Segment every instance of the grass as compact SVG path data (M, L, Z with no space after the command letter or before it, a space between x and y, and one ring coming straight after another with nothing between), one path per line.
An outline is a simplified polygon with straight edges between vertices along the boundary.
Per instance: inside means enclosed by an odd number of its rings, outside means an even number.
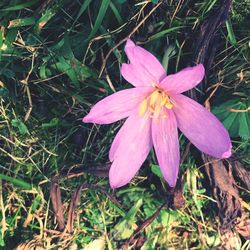
M42 2L38 1L9 0L0 3L0 146L0 204L1 210L0 245L2 249L25 248L39 245L45 249L81 249L90 244L89 249L120 249L128 243L132 246L136 244L141 249L215 249L220 243L215 200L207 193L203 168L193 154L189 154L181 166L183 181L183 192L185 203L180 209L170 209L165 206L148 226L133 237L136 230L147 219L154 214L167 199L169 191L166 184L161 177L152 151L145 165L129 185L114 191L109 188L108 179L100 176L106 174L109 147L122 122L111 125L96 126L82 123L81 119L89 110L92 105L115 90L125 89L129 86L120 75L119 68L126 59L123 49L124 43L117 46L121 40L132 34L133 39L152 52L162 61L169 74L186 66L194 49L192 41L200 25L217 5L219 1L165 1L151 15L147 16L158 1L124 1L120 0L80 1L59 0ZM213 67L208 77L209 85L221 84L211 102L214 113L222 120L232 136L235 156L249 169L250 163L249 156L249 112L232 112L225 115L223 103L230 102L230 106L237 110L246 110L249 106L250 79L249 64L249 4L245 1L233 1L230 17L220 33L221 39ZM62 235L55 220L50 197L51 178L59 175L59 186L61 190L63 209L66 220L74 191L80 184L86 184L81 193L81 199L76 211L73 232ZM237 249L250 249L250 241L236 236L240 241ZM80 169L80 173L65 179L60 173ZM249 191L242 188L242 200L249 202ZM180 140L182 154L185 149L187 142L181 135ZM90 169L94 169L95 175L91 174Z

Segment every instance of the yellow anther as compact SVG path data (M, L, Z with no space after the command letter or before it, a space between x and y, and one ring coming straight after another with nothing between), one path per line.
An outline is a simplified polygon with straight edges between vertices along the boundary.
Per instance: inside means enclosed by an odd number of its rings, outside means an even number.
M152 106L154 106L159 98L160 98L161 94L158 90L154 91L150 96L150 101L149 105Z
M170 99L168 95L166 93L159 89L157 89L153 92L140 103L139 110L139 115L142 116L147 112L148 109L149 113L149 117L152 118L152 117L157 118L160 116L162 116L162 118L166 118L166 114L162 113L162 107L164 110L164 107L168 109L172 109L173 105L170 101Z
M168 96L164 96L166 97L163 97L161 101L160 106L164 106L167 101L169 100Z
M168 102L165 104L165 107L168 109L172 109L173 105L172 103Z
M147 109L147 99L144 99L141 103L139 109L139 115L142 116L144 115Z

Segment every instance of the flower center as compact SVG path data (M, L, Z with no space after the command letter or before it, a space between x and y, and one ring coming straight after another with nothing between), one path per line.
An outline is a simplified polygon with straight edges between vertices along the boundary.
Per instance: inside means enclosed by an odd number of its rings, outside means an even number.
M166 117L165 112L160 112L165 109L163 108L172 109L173 105L169 97L165 92L158 88L154 91L142 101L139 107L139 115L143 116L146 112L146 111L150 111L149 112L150 117L158 118L161 113L163 118Z

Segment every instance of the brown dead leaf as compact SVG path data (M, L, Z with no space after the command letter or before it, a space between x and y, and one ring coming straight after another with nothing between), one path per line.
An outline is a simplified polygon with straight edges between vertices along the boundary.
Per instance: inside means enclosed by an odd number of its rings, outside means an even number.
M63 172L62 175L66 176L65 177L65 179L68 179L76 177L83 174L84 173L89 173L94 175L98 177L108 177L110 166L111 168L111 164L109 162L108 164L104 164L100 165L92 166L78 165L78 166L74 168Z
M52 178L51 185L50 195L52 202L53 209L58 223L58 226L60 230L64 230L63 234L66 236L67 232L72 233L73 231L73 227L75 216L75 211L80 200L81 193L82 189L87 188L89 188L102 193L108 197L111 201L119 207L123 207L122 206L117 199L113 195L109 194L106 190L99 186L98 185L85 183L79 186L75 191L72 198L69 209L66 227L65 226L64 214L62 201L61 198L61 194L60 189L58 185L58 177L56 176ZM74 170L76 171L70 171L70 173L64 173L64 176L62 176L62 179L66 180L70 178L77 177L79 173L79 169Z
M208 156L202 155L203 160L205 164L205 171L209 180L209 190L211 191L217 202L219 221L219 228L221 235L222 244L220 249L233 249L240 248L240 242L238 234L239 232L243 237L248 236L249 229L243 205L245 204L240 197L237 184L235 179L234 174L245 183L245 184L249 189L249 174L240 163L232 164L230 160L226 161L218 160ZM228 14L232 4L232 0L220 0L217 8L209 14L205 21L201 24L199 33L195 42L195 47L196 49L193 55L193 62L197 63L202 63L206 69L206 74L209 74L209 70L213 64L220 38L219 31L225 24ZM188 92L191 97L197 100L204 98L194 89ZM208 82L206 79L197 86L202 92L209 88Z
M185 200L183 194L183 179L179 174L179 177L177 181L176 187L175 188L170 190L169 199L169 204L167 205L173 209L181 209L185 204Z
M104 164L106 165L92 167L88 168L87 167L84 171L88 173L92 174L99 177L108 177L109 175L109 169L110 171L111 164Z
M236 226L236 229L239 234L248 240L250 240L250 219L246 218L246 216L244 216L244 219L240 219Z
M43 245L43 243L42 239L38 236L34 236L33 240L27 241L18 245L15 249L16 250L46 250Z
M241 69L240 73L237 74L238 78L239 76L240 82L243 81L244 77L243 69L242 71Z
M26 228L30 223L33 219L33 214L31 213L29 213L26 219L23 224L23 227Z
M222 233L220 237L222 242L221 246L216 249L221 250L231 250L240 249L241 247L241 241L238 234L237 233L232 231L233 230L228 230Z
M232 161L232 166L233 172L246 186L250 191L250 172L246 170L242 164L238 161Z
M74 220L75 214L74 216L75 210L78 204L80 199L81 191L85 185L83 184L76 189L76 190L73 195L68 214L68 218L66 227L66 231L69 231L67 232L72 233L73 231L73 226Z
M68 214L68 218L66 228L65 232L66 231L70 232L69 233L73 232L73 226L75 215L75 211L78 204L79 203L82 189L86 188L90 188L96 191L99 191L104 194L115 204L119 207L122 207L115 197L110 194L105 190L97 185L92 184L84 183L77 188L74 193L71 201L69 210Z
M202 155L205 163L205 170L209 178L210 184L213 194L217 202L218 212L220 223L219 227L221 235L222 247L221 249L236 249L236 242L239 247L240 245L239 233L248 240L250 237L250 221L247 217L244 209L243 202L240 196L237 187L236 182L234 178L233 171L238 171L238 175L245 180L247 186L248 185L247 172L241 164L237 162L237 167L232 168L233 164L229 161L225 161L214 159L210 157ZM240 175L246 175L244 178Z
M222 160L218 160L208 156L202 155L205 163L205 170L208 176L213 194L217 200L217 204L219 211L219 216L222 228L226 228L235 225L236 220L239 214L241 214L241 210L240 199L238 191L235 184L235 180L233 179L231 167L227 171Z
M64 229L65 225L64 214L63 210L63 206L61 198L61 193L60 189L58 185L58 179L59 178L55 177L53 179L52 177L52 182L51 186L50 195L54 212L55 213L58 224L59 229L62 230Z

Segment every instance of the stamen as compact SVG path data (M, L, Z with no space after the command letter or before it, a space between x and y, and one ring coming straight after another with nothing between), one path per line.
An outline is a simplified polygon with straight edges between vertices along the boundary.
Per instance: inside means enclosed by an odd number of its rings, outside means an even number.
M162 100L160 104L160 106L164 106L167 101L169 100L168 96L165 96Z
M149 104L151 107L155 105L158 99L161 95L158 91L154 91L150 96L150 103Z
M168 101L165 105L166 108L168 109L172 109L173 108L173 104L169 102Z
M172 109L173 105L168 95L163 91L157 88L154 92L153 92L146 98L140 103L139 110L139 115L142 116L147 112L148 109L149 113L148 114L150 118L159 118L159 116L164 119L166 118L166 114L164 110L165 108L170 109Z
M147 99L144 99L141 103L139 109L139 115L142 116L144 115L147 109Z

